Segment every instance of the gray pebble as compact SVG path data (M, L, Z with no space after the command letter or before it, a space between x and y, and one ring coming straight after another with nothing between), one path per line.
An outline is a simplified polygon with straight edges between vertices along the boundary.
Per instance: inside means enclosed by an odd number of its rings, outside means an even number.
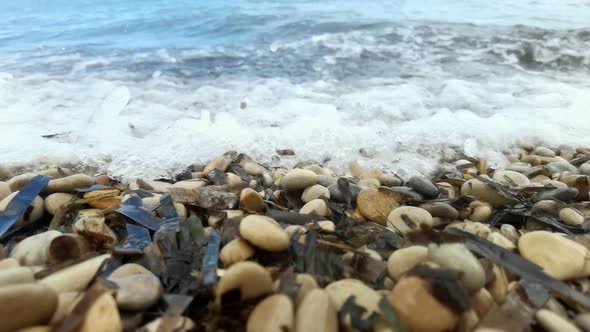
M408 181L407 185L423 196L424 198L431 199L437 198L439 194L439 190L433 182L425 178L418 176L414 176Z

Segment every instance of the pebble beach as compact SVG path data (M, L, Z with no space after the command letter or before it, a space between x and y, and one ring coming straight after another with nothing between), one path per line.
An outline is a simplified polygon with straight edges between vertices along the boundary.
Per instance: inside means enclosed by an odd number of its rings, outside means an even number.
M435 171L427 176L403 175L351 161L343 173L319 163L300 162L294 149L277 150L274 159L295 167L270 166L241 153L228 152L202 164L187 165L185 171L169 179L135 178L121 183L104 172L77 172L62 165L23 174L20 168L0 167L0 191L0 331L246 331L251 332L380 331L405 332L486 331L590 331L590 272L589 203L590 149L582 147L548 147L522 143L511 150L506 167L492 168L484 158L471 158L460 154L453 160L441 161Z

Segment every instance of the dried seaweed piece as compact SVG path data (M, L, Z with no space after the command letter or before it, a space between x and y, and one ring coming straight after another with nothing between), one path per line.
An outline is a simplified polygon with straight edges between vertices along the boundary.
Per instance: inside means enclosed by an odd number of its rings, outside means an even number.
M355 300L356 296L350 295L343 304L338 313L338 315L340 322L347 321L347 317L351 318L350 319L350 323L352 327L361 331L372 331L375 324L380 318L380 314L376 312L372 312L367 318L363 318L364 313L368 310L362 306L356 304Z
M524 201L524 198L519 196L517 193L511 190L506 188L500 184L485 177L480 176L478 175L474 175L474 178L492 187L501 196L507 199L513 203L516 203Z
M82 205L74 203L75 198L70 201L70 202L60 206L55 214L52 219L49 226L49 230L55 230L60 229L60 227L66 226L70 227L75 221L79 211L84 208Z
M4 235L9 228L11 228L18 219L25 214L33 202L35 198L47 185L51 179L49 176L36 176L16 194L12 200L8 204L5 209L0 215L0 236Z
M173 219L178 220L179 218L177 211L174 205L171 197L170 194L164 194L160 199L160 205L161 209L164 219L168 221Z
M173 315L181 315L189 306L193 300L194 296L175 294L163 294L163 298L167 306L166 314Z
M92 192L93 191L106 189L110 189L111 187L106 186L102 185L92 185L92 186L85 188L79 189L75 189L77 192L82 193Z
M234 163L232 163L229 167L229 171L240 177L242 180L248 183L252 180L252 177L248 175L244 169L240 166Z
M157 231L160 227L163 221L141 207L132 205L125 204L114 211L119 213L127 217L151 230Z
M559 219L554 216L533 211L527 206L519 206L517 207L504 209L495 213L490 219L489 226L492 227L499 223L504 224L509 224L521 227L524 225L527 218L531 218L538 222L551 228L556 231L568 234L577 234L588 233L582 227L569 225L560 222Z
M391 305L387 298L388 297L383 296L378 305L383 317L387 322L393 331L398 332L406 332L395 310Z
M148 229L143 227L130 224L126 224L127 236L127 241L123 246L119 246L115 248L115 253L120 254L142 254L145 248L151 244L151 240L150 235Z
M212 230L209 236L208 244L205 255L202 262L201 273L201 284L208 287L217 284L217 272L219 257L219 252L221 241L221 237L216 231Z
M375 286L381 286L387 276L387 266L386 262L380 261L373 258L367 255L355 255L351 263L351 266L357 278L367 284ZM379 288L381 287L374 287Z
M302 285L296 281L297 275L293 271L293 267L286 270L280 275L278 285L280 286L277 290L278 293L282 293L288 295L292 299L296 298L300 289L301 289Z
M181 222L181 224L186 224L191 237L194 244L200 247L206 243L207 241L205 237L205 234L202 222L198 216L193 215Z
M563 298L568 299L586 308L590 308L590 297L571 288L566 284L551 277L543 272L542 268L537 265L532 263L519 255L505 249L491 242L470 233L455 228L451 228L444 231L447 233L463 237L468 248L479 255L487 258L493 262L503 267L512 273L526 279L530 282L537 283L548 289Z

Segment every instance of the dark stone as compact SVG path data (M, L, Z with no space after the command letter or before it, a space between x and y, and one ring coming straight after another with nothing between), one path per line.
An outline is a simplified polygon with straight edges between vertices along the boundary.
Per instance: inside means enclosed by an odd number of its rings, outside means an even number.
M560 187L562 188L557 188L537 193L532 198L533 202L538 202L543 200L547 200L554 199L564 202L570 202L575 200L578 194L578 190L576 188L568 187Z
M417 176L413 176L407 184L410 187L427 199L432 199L437 198L440 192L437 186L431 181L425 178Z

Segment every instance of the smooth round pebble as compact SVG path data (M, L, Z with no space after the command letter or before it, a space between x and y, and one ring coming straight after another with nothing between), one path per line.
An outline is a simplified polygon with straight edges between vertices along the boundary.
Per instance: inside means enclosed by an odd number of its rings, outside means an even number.
M132 311L139 311L144 310L150 307L158 301L164 291L160 282L159 278L150 272L149 274L138 274L121 277L110 277L107 279L113 282L119 286L115 296L116 303L120 309Z
M40 196L36 196L33 201L31 205L32 206L32 210L24 215L20 217L14 225L19 227L20 225L33 223L39 220L43 217L44 211L44 201ZM4 212L4 211L10 202L20 191L15 191L4 198L0 203L0 213Z
M321 198L325 198L329 199L330 197L330 193L329 189L319 184L317 184L312 186L305 189L302 194L301 198L303 202L307 203L313 200Z
M423 177L418 176L414 176L408 181L407 186L408 186L420 194L424 197L428 199L432 199L437 198L440 192L437 186L431 181Z
M236 263L247 260L253 256L256 250L245 240L239 238L235 238L224 246L221 250L219 256L221 263L222 261L223 266L228 267Z
M429 212L432 217L436 217L446 219L452 220L456 220L458 216L458 212L455 208L448 204L443 202L435 202L422 204L419 207Z
M572 208L564 208L559 211L559 218L565 223L569 225L573 225L575 226L583 224L585 219L583 214L580 212Z
M307 293L298 307L296 314L295 325L295 332L338 332L338 311L332 301L328 292L322 289L313 289Z
M534 154L539 156L548 157L555 157L556 155L556 153L552 150L546 147L540 146L534 149Z
M518 242L518 248L521 255L530 261L542 267L544 272L556 279L561 280L566 280L590 276L590 264L587 263L590 258L590 251L585 247L558 234L545 231L532 231L521 236Z
M510 203L510 200L506 198L497 192L492 186L477 179L470 179L464 183L461 187L461 194L474 196L480 200L495 205L505 205Z
M74 195L66 193L53 193L46 197L44 203L45 210L51 215L55 215L59 208L69 202L74 198Z
M389 275L392 279L397 280L405 273L421 263L425 262L428 258L428 248L421 246L411 246L405 248L399 249L393 252L390 256L387 262L387 267Z
M421 208L409 206L403 206L395 209L387 216L387 227L396 230L402 234L406 234L411 231L416 230L430 229L433 225L433 219L429 212Z
M325 200L323 199L315 199L305 204L299 211L300 214L305 214L323 216L328 216L330 213L329 208Z
M218 283L215 290L216 297L220 300L223 295L228 292L236 289L240 291L240 295L242 300L252 299L272 292L272 279L270 273L262 266L254 262L244 261L232 265L221 278Z
M315 185L317 182L316 174L312 171L301 169L294 169L287 172L283 177L280 182L281 186L284 190L291 191L302 190L311 186Z
M578 328L571 322L556 314L549 310L545 309L541 309L535 313L535 317L542 327L548 332L580 332L582 331Z
M285 250L289 245L290 239L288 233L284 231L276 221L267 217L259 215L250 215L243 218L239 226L239 230L241 237L248 241L255 246L266 250L275 252Z
M240 209L246 212L252 213L256 213L260 211L264 208L264 202L262 197L253 189L249 188L246 188L241 191L240 195L239 202Z
M5 182L0 181L0 201L1 201L6 197L12 193L12 191L9 184Z
M518 172L507 170L499 169L494 172L492 179L506 186L512 187L515 186L520 186L525 185L530 183L529 178L525 175Z
M268 297L258 303L252 312L251 312L246 325L246 332L275 332L292 331L294 320L294 311L293 304L290 298L283 294L276 294Z

